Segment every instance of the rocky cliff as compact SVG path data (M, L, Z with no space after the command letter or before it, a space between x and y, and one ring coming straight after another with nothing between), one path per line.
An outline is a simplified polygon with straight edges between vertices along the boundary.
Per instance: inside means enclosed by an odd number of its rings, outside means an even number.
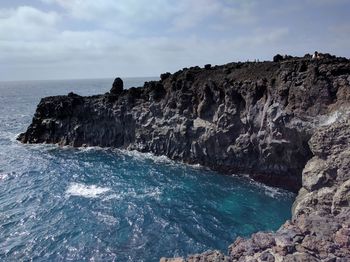
M247 240L239 239L230 247L228 257L216 251L190 257L189 261L311 261L340 261L349 257L349 151L349 124L347 120L350 97L350 60L328 56L312 59L308 57L277 59L273 62L232 63L222 66L211 66L186 68L173 74L163 74L160 81L148 82L143 87L124 90L122 80L116 79L111 92L103 95L84 97L71 93L66 96L49 97L41 100L31 124L26 132L17 138L24 143L56 143L60 145L116 147L152 153L193 164L200 164L225 173L249 174L253 178L268 184L300 192L294 206L293 221L287 222L277 233L257 233Z
M212 67L208 65L203 69L198 67L186 68L173 74L163 74L160 81L145 83L144 87L124 90L121 80L116 80L110 93L88 97L82 97L72 93L67 96L48 97L41 100L31 124L26 132L18 138L24 143L56 143L60 145L116 147L168 156L169 158L193 164L200 164L225 173L243 173L270 185L278 186L297 191L301 185L301 173L308 159L312 157L308 142L315 128L326 121L326 116L339 110L350 101L349 83L350 64L348 60L340 58L333 58L314 60L307 58L294 58L278 62L244 63L235 63Z

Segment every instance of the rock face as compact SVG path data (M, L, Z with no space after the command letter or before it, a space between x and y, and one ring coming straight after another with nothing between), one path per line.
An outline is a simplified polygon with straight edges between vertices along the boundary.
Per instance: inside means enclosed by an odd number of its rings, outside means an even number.
M26 132L17 138L24 143L56 143L60 145L116 147L167 156L172 159L194 164L200 164L222 172L248 174L253 178L267 184L286 188L295 191L300 190L294 206L293 219L287 222L275 233L256 233L249 239L239 238L230 246L228 256L214 251L188 257L187 261L348 261L350 236L349 214L350 125L347 121L350 99L350 60L325 55L320 59L286 57L275 62L241 63L232 63L222 66L207 66L203 69L198 67L186 68L173 74L163 73L160 81L146 82L143 88L124 89L117 79L116 90L104 95L84 97L71 93L67 96L48 97L41 100L31 124ZM185 260L179 257L177 261Z

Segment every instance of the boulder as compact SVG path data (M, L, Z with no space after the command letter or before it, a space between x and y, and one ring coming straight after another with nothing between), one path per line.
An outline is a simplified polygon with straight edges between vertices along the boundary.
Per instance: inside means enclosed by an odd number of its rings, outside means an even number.
M123 80L119 77L115 79L113 83L112 87L110 91L111 94L114 94L118 95L118 94L122 93L123 89Z
M284 60L282 59L284 59L282 55L278 54L273 57L273 62L280 62Z

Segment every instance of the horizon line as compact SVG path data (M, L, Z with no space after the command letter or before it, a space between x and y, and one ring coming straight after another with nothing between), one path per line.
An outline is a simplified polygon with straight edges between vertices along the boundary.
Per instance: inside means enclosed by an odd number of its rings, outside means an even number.
M69 81L94 80L98 80L115 79L116 77L120 77L121 79L140 78L161 78L158 76L117 76L113 77L105 77L87 78L61 78L43 79L31 79L9 80L1 80L0 78L0 82L31 82L50 81Z

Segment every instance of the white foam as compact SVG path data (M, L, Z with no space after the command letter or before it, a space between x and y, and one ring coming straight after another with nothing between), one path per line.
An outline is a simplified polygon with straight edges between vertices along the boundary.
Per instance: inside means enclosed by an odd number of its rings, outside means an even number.
M261 186L264 188L265 194L271 197L271 198L275 198L280 196L286 193L284 192L282 192L281 189L277 188L264 185Z
M113 216L106 214L104 214L100 212L93 212L98 220L108 225L112 226L116 224L117 224L118 220Z
M126 192L124 192L117 194L110 194L106 196L101 200L103 201L108 201L112 200L123 201L126 199L141 199L152 198L158 200L162 194L162 190L160 188L156 187L155 188L151 188L147 189L142 192L135 192L133 189Z
M14 178L18 177L18 174L15 172L12 172L8 173L0 173L0 182L3 181Z
M9 136L10 141L14 143L14 142L18 142L17 139L18 137L21 133L16 134L10 133Z
M9 174L5 173L1 174L0 172L0 181L6 180L9 176Z
M163 155L161 156L157 156L149 152L145 153L140 152L135 150L117 150L120 152L125 155L132 157L137 160L144 160L148 159L153 161L157 163L167 163L171 164L175 163L174 161L167 157Z
M95 185L88 185L77 183L71 183L67 189L66 191L66 195L71 196L78 196L88 198L97 198L101 195L111 190L109 189L111 188L102 187L98 187Z
M83 147L80 147L76 149L82 152L97 151L104 151L108 150L108 148L104 148L99 146L87 146Z
M156 163L177 166L182 165L193 168L194 169L198 169L211 170L210 168L202 166L203 165L197 164L190 164L180 161L175 161L164 155L157 156L150 152L145 152L147 153L137 151L135 150L129 150L117 149L115 150L125 155L126 155L131 157L137 160L143 161L144 160L151 160Z
M263 189L265 194L266 195L272 198L279 198L283 196L292 195L294 195L294 193L276 187L268 186L264 184L253 180L254 179L249 178L249 182L254 185L258 187Z

